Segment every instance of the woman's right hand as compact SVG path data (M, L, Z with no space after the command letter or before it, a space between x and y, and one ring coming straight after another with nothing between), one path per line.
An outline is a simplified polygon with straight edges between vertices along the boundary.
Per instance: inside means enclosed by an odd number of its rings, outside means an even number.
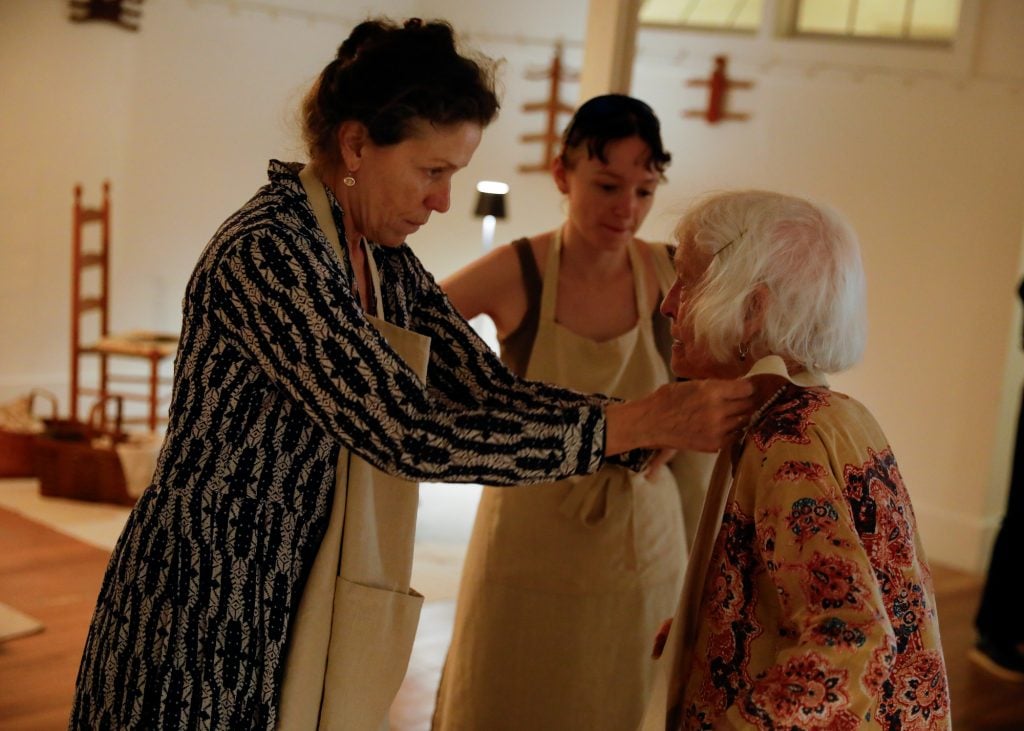
M620 454L637 448L660 449L665 448L711 452L717 451L734 438L746 424L753 410L754 385L745 379L735 380L696 380L663 385L647 396L627 402L609 404L606 408L606 455Z

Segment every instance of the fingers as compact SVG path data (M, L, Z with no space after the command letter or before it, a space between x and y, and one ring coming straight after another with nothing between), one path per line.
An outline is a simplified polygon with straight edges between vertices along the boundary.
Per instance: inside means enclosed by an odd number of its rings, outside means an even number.
M745 379L729 380L710 380L698 384L698 393L699 401L696 414L702 433L701 445L696 446L702 451L717 451L741 436L754 409L755 386Z
M710 390L717 392L722 399L726 401L737 400L742 400L751 398L755 392L755 385L747 378L729 380L711 379L700 382L702 386Z
M672 624L672 617L663 622L656 635L651 657L657 660L663 653Z
M676 449L666 448L658 451L652 458L647 467L644 471L643 476L647 479L651 478L678 453Z

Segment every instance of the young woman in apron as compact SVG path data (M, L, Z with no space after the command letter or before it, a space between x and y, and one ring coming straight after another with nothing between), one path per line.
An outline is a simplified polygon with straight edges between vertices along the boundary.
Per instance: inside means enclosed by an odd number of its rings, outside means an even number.
M583 728L593 731L633 728L641 717L650 683L652 642L660 623L673 612L681 583L686 549L678 483L665 465L641 474L609 465L595 474L511 491L487 488L482 495L463 573L454 631L435 711L434 731L522 729L537 731ZM564 152L555 166L556 183L569 198L569 221L556 231L500 249L443 284L465 317L477 315L472 291L490 292L491 306L480 311L493 315L501 339L503 360L529 379L630 399L670 381L670 373L656 333L666 334L667 325L658 314L659 280L672 281L671 253L635 239L669 156L663 151L653 112L639 100L616 95L594 98L579 110L564 138ZM581 273L566 266L593 258L616 262L608 287L585 291L571 281ZM610 328L587 315L604 307L620 312L609 314ZM525 302L521 312L494 311L499 303ZM524 345L522 332L535 326L535 333Z

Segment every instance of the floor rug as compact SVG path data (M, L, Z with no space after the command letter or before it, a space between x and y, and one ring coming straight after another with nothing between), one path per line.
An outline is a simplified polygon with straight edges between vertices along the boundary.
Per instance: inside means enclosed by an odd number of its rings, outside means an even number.
M429 601L450 600L457 596L458 584L480 488L472 485L455 486L427 483L421 489L412 579L412 586ZM131 509L120 506L40 496L36 479L0 479L0 506L89 544L108 551L112 550Z
M33 634L42 630L44 626L33 618L5 604L0 601L0 642L3 642Z

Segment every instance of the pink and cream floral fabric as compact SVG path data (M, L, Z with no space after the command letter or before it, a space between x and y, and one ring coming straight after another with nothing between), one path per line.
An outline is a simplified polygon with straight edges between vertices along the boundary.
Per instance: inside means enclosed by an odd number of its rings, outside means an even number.
M948 689L931 578L919 540L911 502L884 434L864 407L851 398L824 388L801 388L793 384L750 431L737 463L703 591L697 642L681 700L674 714L686 729L752 728L765 729L947 729L951 727Z

